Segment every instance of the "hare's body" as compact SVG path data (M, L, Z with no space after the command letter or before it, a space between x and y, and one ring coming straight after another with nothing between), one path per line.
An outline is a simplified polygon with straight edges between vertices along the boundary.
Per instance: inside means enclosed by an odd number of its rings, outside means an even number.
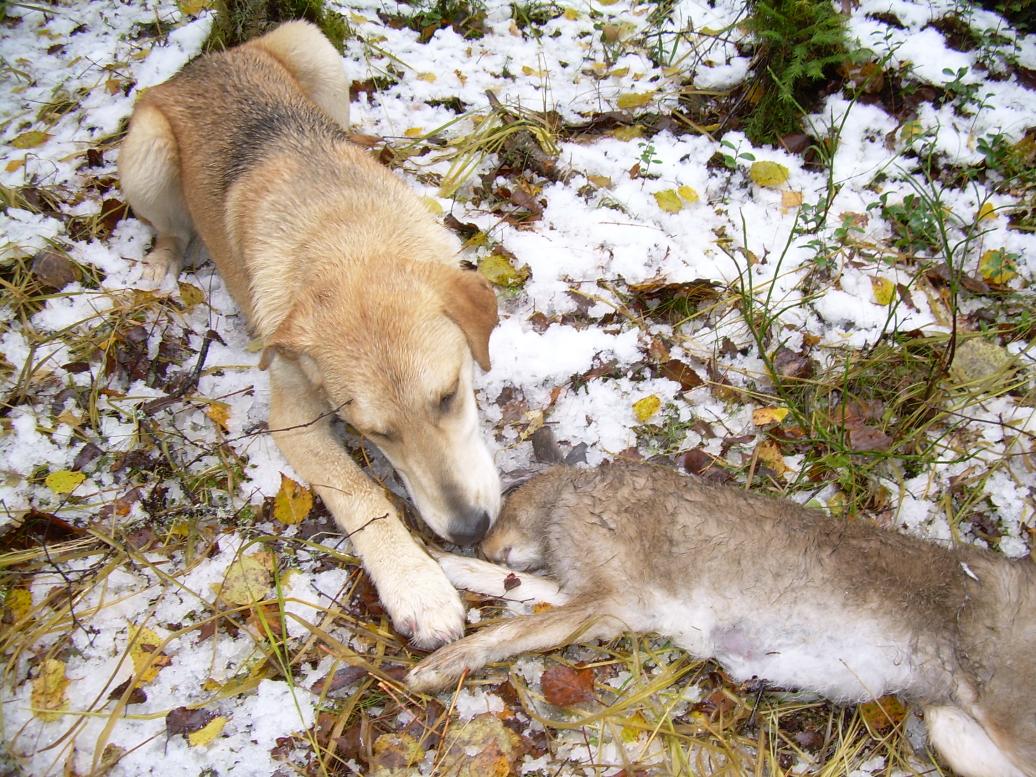
M562 644L573 636L607 638L627 630L664 633L697 657L716 657L737 680L758 677L782 686L813 690L840 702L860 701L895 692L924 706L933 742L954 768L968 777L1036 776L1036 571L1030 561L1014 562L975 548L949 549L859 522L837 521L795 504L687 478L661 467L627 464L593 470L553 469L517 490L483 547L488 557L522 568L543 567L558 584L557 609L487 628L434 654L410 674L411 685L430 688L478 666L519 652ZM472 588L490 588L500 568L456 556L441 561L451 579ZM510 592L512 596L543 581L535 579Z

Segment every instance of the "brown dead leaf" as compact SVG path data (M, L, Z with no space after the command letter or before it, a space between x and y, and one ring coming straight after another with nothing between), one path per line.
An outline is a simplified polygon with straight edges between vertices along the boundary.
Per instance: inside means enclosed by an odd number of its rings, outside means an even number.
M682 390L687 391L704 384L699 375L689 366L685 363L676 359L670 359L662 364L660 371L661 375L680 384Z
M877 735L886 734L901 725L906 718L907 710L902 701L894 695L887 695L876 700L860 704L858 708L861 717L871 732Z
M217 716L214 712L204 709L192 709L182 706L173 709L165 716L167 735L182 735L186 739L189 734L201 730Z
M891 447L893 440L881 430L869 425L860 425L849 428L849 441L852 448L857 451L885 451Z
M565 665L557 664L546 669L541 676L541 685L545 699L551 704L562 707L566 707L587 702L593 700L594 676L592 668L576 669Z

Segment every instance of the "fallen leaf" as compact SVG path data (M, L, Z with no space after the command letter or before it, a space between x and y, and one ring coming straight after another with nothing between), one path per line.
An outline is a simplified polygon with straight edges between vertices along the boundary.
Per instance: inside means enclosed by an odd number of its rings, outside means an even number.
M981 221L982 220L994 219L996 217L994 205L987 201L981 205L977 214L977 220Z
M643 127L640 125L633 125L629 126L622 126L616 127L610 131L610 134L618 140L626 142L643 136Z
M770 161L757 161L752 163L749 172L749 176L753 182L760 186L771 188L775 188L780 186L788 180L790 174L788 168L778 163Z
M211 0L178 0L177 5L181 12L186 16L194 17L211 7Z
M580 19L580 12L574 8L568 7L564 11L564 18L568 20L573 21Z
M871 279L873 301L877 304L886 307L892 303L896 295L896 287L894 283L885 277L879 276L873 276Z
M172 709L165 717L167 735L173 735L180 734L186 738L190 733L201 730L212 720L216 717L214 712L203 709L192 709L182 706Z
M441 216L444 212L443 206L440 203L436 198L428 196L422 196L420 199L428 211L437 216Z
M682 391L687 391L704 384L700 377L691 367L679 360L675 359L670 359L663 363L660 371L662 376L679 383Z
M682 199L689 203L696 203L700 201L700 197L697 191L693 187L686 185L682 185L677 190L677 192Z
M146 627L130 628L129 637L130 644L129 653L134 669L134 674L140 685L152 682L158 675L162 668L169 665L171 661L168 655L160 651L160 647L165 640L154 631Z
M222 716L218 716L213 718L201 728L187 734L187 740L189 745L193 747L202 746L208 744L221 734L228 718Z
M782 194L781 206L785 209L789 209L798 207L802 205L804 200L803 193L796 191L784 191Z
M757 444L756 449L757 456L759 461L772 470L779 476L787 472L789 468L785 462L777 442L769 439L764 439Z
M15 138L8 143L15 148L24 150L38 147L46 142L52 137L50 134L40 131L27 131L15 137Z
M180 294L180 298L186 309L190 310L204 301L205 297L203 290L192 284L181 281L178 285Z
M505 591L509 591L521 585L521 578L513 572L509 572L504 580L503 586Z
M780 424L787 416L790 410L786 407L767 407L754 410L752 416L753 424L760 427L770 424Z
M121 699L126 690L132 686L127 698L127 704L138 704L146 702L148 697L145 691L134 683L134 678L131 676L122 683L112 689L108 696L108 700L117 700Z
M598 188L611 189L613 182L610 177L602 175L588 174L587 179Z
M373 752L370 762L370 770L372 775L392 775L409 773L408 768L418 763L424 758L425 750L413 737L405 733L385 733L376 738L372 748Z
M982 277L989 283L997 285L1004 285L1017 276L1017 265L1014 255L1002 249L992 249L984 252L981 256L979 262L979 271Z
M683 204L676 190L670 189L652 193L656 202L663 211L670 213L676 213L683 209Z
M276 520L285 525L295 525L304 520L310 512L313 504L313 496L310 490L282 473L280 487L274 499L273 515Z
M404 136L410 138L416 138L420 137L424 134L424 130L420 127L410 127L404 130Z
M254 555L240 557L230 565L222 583L212 585L222 599L231 604L240 606L252 604L264 598L271 585L271 576L268 564Z
M60 470L48 474L45 479L45 485L53 492L60 495L69 494L85 481L86 477L84 473L67 470Z
M419 80L431 83L435 82L437 77L434 73L430 72L422 72L417 74L416 78Z
M881 430L868 425L860 425L849 429L849 442L852 449L856 451L865 451L888 450L892 443L892 439Z
M858 706L859 714L871 732L878 735L885 734L901 725L906 718L907 710L902 701L894 695L888 695L875 700L863 703Z
M635 416L639 422L645 423L658 413L661 407L661 399L656 395L648 395L633 403L633 411Z
M509 288L521 287L531 274L526 266L516 267L514 262L511 258L500 253L494 253L479 262L478 271L491 283L498 286Z
M52 721L61 717L62 712L67 706L65 692L69 682L65 673L65 662L55 659L49 658L40 663L39 672L32 682L31 699L34 715L43 721Z
M617 99L617 105L619 109L626 110L643 107L649 104L654 97L654 92L636 93L621 93Z
M587 702L593 700L594 676L591 668L575 669L568 666L558 664L552 666L545 670L541 676L541 685L544 696L548 703L556 706L565 707Z
M482 713L463 723L456 723L451 726L440 749L441 757L436 773L453 777L508 777L522 772L517 767L519 760L525 752L522 739L508 727L506 719L501 719L505 713ZM422 731L422 738L426 740L427 734Z
M31 271L36 281L46 288L58 292L79 279L79 273L75 264L66 253L50 248L45 248L34 255L31 265Z
M916 120L911 120L904 123L900 130L900 138L905 141L909 142L924 134L924 128L920 121Z
M30 591L25 588L10 588L6 593L4 599L4 606L11 614L15 623L26 617L32 610L32 596Z
M228 431L228 425L231 409L229 404L220 401L212 400L207 406L205 411L207 416L224 431Z
M12 159L8 161L4 168L6 172L11 173L15 172L23 166L25 162L25 157L16 159Z

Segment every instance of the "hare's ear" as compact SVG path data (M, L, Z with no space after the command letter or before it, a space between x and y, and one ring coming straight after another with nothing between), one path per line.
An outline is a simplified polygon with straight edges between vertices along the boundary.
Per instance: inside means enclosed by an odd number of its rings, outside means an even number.
M457 270L450 268L441 287L444 314L462 330L474 359L485 372L490 370L489 340L492 331L498 323L497 300L494 292L488 281L479 272Z

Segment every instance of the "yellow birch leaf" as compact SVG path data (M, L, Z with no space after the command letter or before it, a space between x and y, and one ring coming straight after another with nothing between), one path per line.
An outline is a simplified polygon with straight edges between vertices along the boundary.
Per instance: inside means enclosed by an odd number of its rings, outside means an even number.
M588 174L586 178L598 188L611 189L613 182L610 177L602 175Z
M565 8L564 13L565 19L572 21L580 19L580 12L573 8Z
M546 602L536 602L532 607L532 613L537 614L549 611L554 609L554 605L550 603Z
M608 76L617 78L621 78L625 76L629 73L629 67L615 68L608 72Z
M995 219L995 208L991 203L987 201L980 206L977 216L977 220Z
M186 309L190 310L197 305L203 302L205 298L204 292L198 287L185 282L178 283L181 300Z
M369 20L364 16L355 12L351 12L348 14L348 18L351 23L355 25L361 25L367 23Z
M652 193L659 207L664 211L670 213L678 213L683 207L683 203L675 190L670 189Z
M15 623L26 617L32 611L32 598L31 593L28 589L22 588L13 588L8 590L4 598L4 605L11 613Z
M894 283L888 279L881 276L875 276L871 278L872 290L872 294L874 302L883 306L887 306L891 304L895 296L896 287Z
M788 180L790 174L788 168L778 163L770 161L757 161L752 163L749 171L749 175L752 181L760 186L771 188L775 188L780 186Z
M129 637L130 643L129 655L134 668L134 677L137 684L141 685L152 682L158 675L162 668L169 665L171 661L168 655L158 650L164 641L161 636L151 629L144 627L136 627L130 629Z
M992 249L984 252L981 256L979 262L979 271L981 275L987 282L997 285L1005 284L1017 276L1017 265L1011 254L1001 249Z
M276 520L285 525L294 525L299 523L307 517L313 505L313 497L310 490L282 473L280 487L274 499L273 515Z
M493 284L501 287L514 288L521 287L530 276L530 272L527 266L516 267L513 261L508 257L498 253L494 253L481 260L478 265L478 272Z
M423 129L419 127L409 127L404 132L404 136L410 138L416 138L422 136L424 133Z
M616 4L619 0L598 0L598 4L602 6L610 6Z
M211 401L206 408L206 415L224 431L227 431L230 414L230 406L226 403L219 401Z
M43 721L52 721L60 718L62 712L67 706L65 691L69 683L65 671L65 663L53 658L44 660L40 666L39 673L32 682L31 701L34 715Z
M5 171L11 173L16 171L21 168L24 164L25 160L24 158L10 160L5 166Z
M178 0L177 4L181 12L186 16L197 16L203 11L207 10L210 6L209 0Z
M782 194L782 200L781 202L782 208L789 209L801 206L803 202L803 193L794 191L784 191Z
M202 728L192 732L188 733L187 738L189 745L193 747L202 746L208 744L221 734L227 721L226 716L217 716L210 721Z
M615 138L621 141L627 142L636 138L642 137L644 128L640 125L632 125L630 126L622 126L612 129L610 134Z
M645 423L658 413L661 407L661 399L656 395L648 395L633 403L633 412L638 421Z
M251 604L264 598L271 586L271 574L264 561L254 556L246 556L240 558L230 565L222 583L213 584L213 587L226 602L238 606Z
M789 469L785 462L780 450L779 446L774 440L766 439L761 441L757 444L756 449L758 460L779 475L783 475Z
M83 483L86 477L82 472L66 470L60 470L48 474L45 479L45 485L53 492L60 495L68 494L75 490L79 485Z
M900 130L900 135L901 139L908 142L922 135L924 131L922 124L916 120L912 120L904 123Z
M654 92L636 93L631 92L620 94L617 99L617 105L619 109L625 110L643 107L651 102L654 96Z
M420 80L431 83L436 81L436 75L431 72L422 72L417 75L417 79Z
M752 417L754 425L759 426L763 426L773 423L781 423L789 413L789 409L785 407L769 407L765 408L760 408L753 411Z
M700 201L700 197L696 190L692 187L687 185L682 185L677 190L680 197L688 203L696 203Z
M23 132L8 143L15 148L24 150L38 147L43 144L52 137L50 134L40 131L33 131Z

